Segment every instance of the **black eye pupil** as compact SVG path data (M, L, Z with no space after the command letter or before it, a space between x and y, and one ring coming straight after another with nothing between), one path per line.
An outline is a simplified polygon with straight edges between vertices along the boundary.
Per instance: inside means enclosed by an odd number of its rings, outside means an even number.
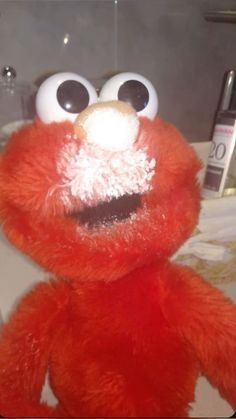
M149 101L149 94L148 90L145 85L141 82L136 80L128 80L119 88L118 95L118 99L125 102L130 104L137 112L143 110L147 105Z
M77 81L73 80L67 80L60 85L57 90L57 98L58 102L63 109L70 113L79 113L87 107L89 103L89 94L85 86L81 83Z

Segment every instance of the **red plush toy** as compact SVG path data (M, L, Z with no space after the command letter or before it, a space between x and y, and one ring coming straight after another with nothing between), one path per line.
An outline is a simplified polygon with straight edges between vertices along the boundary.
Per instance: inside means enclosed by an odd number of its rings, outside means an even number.
M0 412L5 417L130 417L187 416L194 397L195 384L199 374L204 374L236 410L236 307L216 289L207 283L189 268L170 263L169 258L191 234L197 222L200 204L200 194L196 179L200 164L192 148L175 128L156 117L158 102L155 90L150 82L138 74L125 73L114 76L103 86L98 100L96 91L87 80L73 73L60 73L49 78L40 87L36 101L38 117L33 123L13 134L0 160L0 221L9 240L46 270L52 273L52 280L38 284L21 301L4 328L0 342ZM41 392L47 371L58 405L52 408L41 402Z

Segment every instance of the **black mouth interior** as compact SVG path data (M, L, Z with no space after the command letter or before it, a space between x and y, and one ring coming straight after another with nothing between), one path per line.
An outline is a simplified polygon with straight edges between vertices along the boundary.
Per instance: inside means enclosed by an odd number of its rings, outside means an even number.
M141 199L139 194L133 194L131 195L124 195L118 198L113 198L110 202L106 202L100 203L96 206L92 207L85 207L83 211L76 211L71 213L70 216L71 217L78 220L81 224L85 224L91 227L96 227L101 225L105 225L120 221L125 220L141 206Z

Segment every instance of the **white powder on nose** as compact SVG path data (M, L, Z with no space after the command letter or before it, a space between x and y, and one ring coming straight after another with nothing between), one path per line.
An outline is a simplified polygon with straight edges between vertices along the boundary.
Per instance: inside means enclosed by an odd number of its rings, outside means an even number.
M98 145L101 148L114 151L122 151L128 149L134 142L137 136L139 128L139 121L137 115L133 114L125 114L113 108L104 107L104 108L96 110L90 114L88 116L83 123L82 126L86 133L86 141L90 144Z

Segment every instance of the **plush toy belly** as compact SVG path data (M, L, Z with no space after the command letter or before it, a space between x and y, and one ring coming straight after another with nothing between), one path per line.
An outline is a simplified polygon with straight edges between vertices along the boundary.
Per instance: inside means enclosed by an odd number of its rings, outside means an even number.
M72 311L68 315L68 324L62 331L51 357L51 384L54 391L63 408L68 409L68 415L75 416L111 417L118 416L122 417L133 416L187 416L190 402L194 400L194 389L198 373L198 366L196 360L186 344L166 322L161 312L158 300L157 279L142 276L147 274L141 269L124 278L109 284L91 285L85 289L75 290L70 305Z

